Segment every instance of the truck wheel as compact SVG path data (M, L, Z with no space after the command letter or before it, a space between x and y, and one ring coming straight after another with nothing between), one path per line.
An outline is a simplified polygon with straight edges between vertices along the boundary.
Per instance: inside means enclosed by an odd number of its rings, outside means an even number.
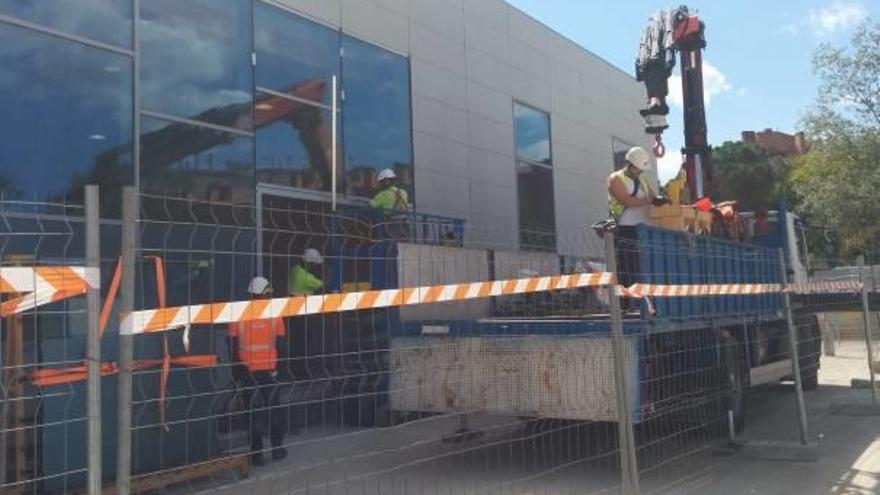
M816 390L818 387L818 373L820 365L821 351L821 336L820 329L817 317L812 317L809 325L804 325L799 328L798 336L799 342L799 362L801 374L802 390Z
M738 434L744 430L746 417L746 407L749 385L749 378L745 363L742 346L736 338L729 336L722 339L723 352L722 357L723 361L722 366L724 378L722 382L725 392L722 411L724 415L724 424L727 425L727 411L733 411L734 428Z

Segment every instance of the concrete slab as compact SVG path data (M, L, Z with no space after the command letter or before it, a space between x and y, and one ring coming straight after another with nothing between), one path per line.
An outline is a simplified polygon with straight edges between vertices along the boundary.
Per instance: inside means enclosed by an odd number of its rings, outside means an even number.
M851 380L851 387L855 389L871 389L871 383L870 379L863 379L855 378ZM880 380L875 380L875 385L874 383L875 388L880 388Z
M751 441L741 445L740 451L745 458L764 460L798 462L817 462L819 458L819 453L818 444L814 443L806 445L784 442L762 441Z
M848 416L880 416L880 407L871 403L832 403L829 410L831 415Z

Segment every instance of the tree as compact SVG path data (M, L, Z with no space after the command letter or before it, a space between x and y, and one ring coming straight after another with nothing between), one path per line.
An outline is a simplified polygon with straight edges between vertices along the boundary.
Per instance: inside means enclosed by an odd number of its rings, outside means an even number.
M811 151L797 160L791 183L800 201L798 211L812 224L834 228L838 232L843 256L849 257L867 251L873 239L880 237L880 135L880 24L864 23L853 35L850 47L841 48L823 44L817 50L814 56L814 71L820 79L820 96L803 122L812 146Z
M754 211L762 208L771 209L786 195L786 178L790 168L789 164L783 157L770 155L763 149L750 143L728 141L713 150L714 174L710 195L715 202L737 200L741 211Z

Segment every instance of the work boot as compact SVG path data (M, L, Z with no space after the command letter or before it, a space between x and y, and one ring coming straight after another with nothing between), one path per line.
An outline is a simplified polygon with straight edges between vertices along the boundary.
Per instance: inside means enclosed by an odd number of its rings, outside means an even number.
M283 447L277 447L273 449L272 454L272 458L276 461L281 460L287 457L287 449Z

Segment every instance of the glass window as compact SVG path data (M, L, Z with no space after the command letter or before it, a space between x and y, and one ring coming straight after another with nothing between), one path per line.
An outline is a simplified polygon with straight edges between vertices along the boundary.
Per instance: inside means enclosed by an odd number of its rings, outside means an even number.
M141 119L140 189L146 193L226 203L245 204L253 202L253 142L251 138L213 129L145 117Z
M529 250L554 250L556 245L555 228L555 214L552 169L522 161L518 161L517 168L518 204L521 248Z
M517 157L517 178L520 242L522 249L541 250L554 250L556 245L555 228L555 209L553 187L550 118L548 113L514 102L515 149Z
M132 11L131 0L14 0L10 1L0 1L0 13L16 17L57 30L90 38L102 42L127 48L131 48L132 34Z
M624 142L620 141L616 139L612 139L613 163L613 169L618 170L624 167L626 160L625 156L628 151L632 146Z
M340 44L338 31L286 12L271 6L257 2L255 9L255 47L257 55L256 78L256 86L290 94L296 97L331 105L331 77L339 74L339 48Z
M247 0L150 0L141 2L140 39L142 108L224 126L248 130L252 128L252 103L253 69L251 62L251 2Z
M552 165L550 139L550 119L548 114L530 107L516 103L514 107L516 155L519 159L539 164Z
M106 214L119 196L121 185L133 184L131 152L132 128L131 60L127 57L0 23L0 106L7 118L0 119L0 184L6 197L15 196L55 201L80 201L83 184L96 183L102 187Z
M322 108L270 95L258 93L255 106L256 138L256 165L258 182L329 192L331 188L331 112ZM338 176L338 185L340 191L344 177ZM342 153L337 154L337 164L341 164Z
M345 98L343 104L343 121L347 194L359 196L372 196L376 189L375 176L380 169L389 168L394 170L402 186L411 192L413 181L413 159L411 126L409 63L406 58L348 36L344 36L343 83Z

